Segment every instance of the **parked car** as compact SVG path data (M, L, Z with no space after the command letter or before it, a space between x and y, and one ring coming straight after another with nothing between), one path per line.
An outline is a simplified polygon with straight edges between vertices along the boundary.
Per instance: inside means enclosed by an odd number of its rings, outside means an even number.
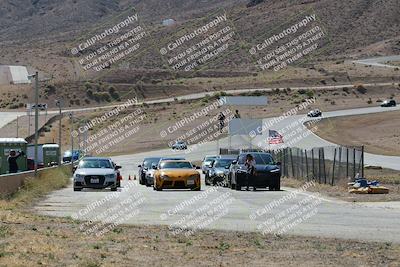
M117 190L117 172L121 167L113 164L112 160L110 158L94 157L84 157L79 163L74 173L73 178L73 187L74 191L80 191L84 188L102 189L110 187L112 192Z
M174 150L186 150L187 148L187 146L186 142L179 140L178 141L174 141L176 142L170 147Z
M322 116L322 112L318 109L314 109L316 110L312 110L309 112L307 114L308 117L318 117Z
M201 169L203 174L207 174L210 167L210 166L215 159L219 157L217 156L205 156L202 162Z
M251 152L249 153L242 153L238 156L237 160L233 161L230 167L230 178L229 185L232 189L241 190L242 186L246 186L246 182L247 168L245 165L246 157L247 154L251 154L253 156L256 163L256 175L249 181L249 185L255 189L260 188L266 188L268 187L270 191L280 191L280 182L281 176L280 163L275 162L271 154L263 152Z
M190 162L185 160L164 160L160 161L159 165L154 175L154 190L160 191L164 189L189 189L197 191L201 190L200 174Z
M72 161L76 161L78 160L82 157L83 153L81 150L73 150L73 153L71 153L71 150L67 150L69 151L65 151L63 155L63 162L66 163L71 162L71 158L74 160Z
M208 169L208 174L206 178L205 179L205 184L208 185L215 185L218 183L222 184L227 186L229 170L229 168L234 159L230 158L216 158L212 163L209 170Z
M380 106L383 107L395 107L397 105L395 100L391 99L390 100L386 100L382 102Z
M146 183L146 173L151 170L152 170L153 166L153 165L157 166L161 158L162 157L148 157L150 158L145 158L142 163L138 166L139 170L138 172L139 182L141 185L145 185Z

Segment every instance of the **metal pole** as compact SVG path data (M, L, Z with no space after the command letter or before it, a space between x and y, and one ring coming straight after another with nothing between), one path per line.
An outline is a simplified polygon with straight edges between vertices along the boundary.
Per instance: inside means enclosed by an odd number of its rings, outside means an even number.
M334 158L333 163L332 176L331 185L334 185L335 167L336 163L336 158L337 148L335 148L334 151Z
M364 175L364 146L362 146L362 150L361 161L361 174L362 172L361 176L362 178L366 177Z
M28 136L30 136L31 130L31 107L28 112Z
M71 139L71 170L73 174L73 167L74 169L73 160L74 142L73 133L74 129L73 122L73 114L71 111L70 115L71 125L71 133L70 131Z
M307 151L305 148L305 159L306 169L306 173L307 181L309 181L309 175L308 160Z
M35 177L37 176L38 160L38 115L39 117L38 108L38 97L39 93L38 80L38 72L36 72L35 75L35 138L34 157L34 169Z
M353 180L355 179L356 173L356 158L355 160L356 154L356 150L357 149L353 148Z
M61 101L57 101L57 102L59 109L59 136L58 140L59 148L59 156L58 163L59 167L61 165L62 157L61 151L62 147L62 112Z
M19 135L19 116L17 116L16 123L16 136L18 139Z
M346 179L350 178L349 177L349 149L347 146L346 151Z

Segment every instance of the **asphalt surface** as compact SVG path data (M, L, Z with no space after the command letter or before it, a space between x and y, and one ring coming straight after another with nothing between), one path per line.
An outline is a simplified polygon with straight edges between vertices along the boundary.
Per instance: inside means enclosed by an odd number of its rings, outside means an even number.
M393 56L387 56L364 59L353 61L354 63L366 65L371 66L379 67L394 68L398 68L398 66L394 66L389 64L386 64L391 61L400 61L400 55L395 55Z
M114 157L113 160L123 167L121 171L124 178L123 187L118 192L118 198L114 201L107 201L90 212L91 216L96 216L126 200L135 193L139 193L144 197L144 202L139 208L139 214L131 218L124 220L124 224L151 224L172 225L190 214L193 210L208 205L206 209L213 209L209 205L217 198L229 192L232 203L223 209L226 214L221 212L222 216L203 227L210 229L247 231L262 231L268 228L263 224L267 219L280 217L283 212L306 206L305 201L310 199L310 193L302 193L290 198L293 189L283 188L281 192L258 191L254 192L243 191L239 192L224 188L212 191L213 187L205 186L203 181L202 191L198 192L179 190L157 192L150 188L137 185L137 181L127 181L129 175L133 178L137 173L137 166L144 157L155 156L183 156L190 160L198 160L207 155L212 155L217 153L219 147L227 147L229 143L233 147L248 145L249 138L242 136L235 136L230 141L226 138L199 146L195 148L189 147L190 153L181 151L177 152L167 149ZM308 217L299 223L291 225L283 234L332 237L370 241L400 242L400 202L380 203L349 203L334 199L319 198L318 202ZM35 207L36 211L42 214L54 216L74 216L86 209L88 205L100 201L112 193L108 190L87 190L80 192L73 192L72 188L67 188L52 193ZM394 110L399 110L399 108L375 108L370 108L338 111L323 113L326 118L359 114L364 114ZM400 169L400 162L399 157L385 157L366 154L366 164L378 164L375 157L382 161L382 166ZM310 133L299 142L298 146L306 148L330 145L330 143ZM280 205L272 209L265 215L249 218L264 206L286 198ZM302 116L293 116L273 126L278 130L298 120ZM200 198L190 205L186 205L175 213L176 209L196 196ZM259 136L252 140L253 146L265 140L265 136ZM300 134L307 133L308 129L303 126ZM207 193L207 197L200 199L202 193Z
M280 192L260 191L236 191L225 188L219 188L214 192L212 187L203 185L201 192L174 190L158 192L148 187L137 185L136 181L128 181L124 180L123 187L117 193L118 197L104 203L91 211L89 217L83 217L87 219L92 218L112 209L134 194L140 193L145 200L139 207L139 214L122 222L126 224L165 225L169 226L173 225L196 209L207 206L207 211L217 206L209 204L226 193L230 193L231 203L224 208L225 214L205 227L209 229L244 231L262 231L267 228L261 224L268 219L280 217L280 213L291 210L298 206L305 207L304 202L310 200L310 195L306 193L300 193L268 211L265 215L258 216L254 219L250 219L256 212L274 201L280 201L292 193L293 189L284 188ZM400 243L400 206L398 202L386 203L372 203L360 204L344 202L325 198L316 201L314 213L309 213L310 217L298 224L294 225L282 234L293 234L307 236L317 236L370 241L380 241ZM81 192L74 192L70 187L51 194L48 198L37 205L34 209L41 214L53 216L70 216L81 219L80 215L92 204L105 198L112 193L108 190L95 191L87 189ZM199 198L192 204L186 205L177 212L174 211L184 203L196 198ZM201 194L206 194L206 197L201 197ZM137 160L133 158L131 162Z

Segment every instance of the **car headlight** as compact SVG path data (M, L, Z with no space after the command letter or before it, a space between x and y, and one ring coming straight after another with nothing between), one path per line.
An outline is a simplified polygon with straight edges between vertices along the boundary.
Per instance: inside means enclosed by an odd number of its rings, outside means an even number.
M162 179L164 180L169 179L169 176L165 175L162 175L161 178Z
M109 174L104 176L106 177L104 178L109 179L114 179L116 176L116 174Z
M280 171L280 169L273 169L275 170L270 170L271 173L275 173Z

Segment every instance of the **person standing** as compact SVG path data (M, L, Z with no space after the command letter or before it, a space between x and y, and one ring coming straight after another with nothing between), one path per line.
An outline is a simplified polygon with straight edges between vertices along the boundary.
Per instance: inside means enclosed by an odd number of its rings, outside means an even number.
M256 162L254 158L251 154L247 154L246 157L245 166L247 167L246 176L246 190L249 191L249 185L251 180L253 183L253 189L255 192L256 188L256 187L254 183L254 179L256 168Z
M239 110L236 110L234 116L234 118L239 119L241 118L241 115L239 114Z
M9 166L9 173L17 173L19 169L18 166L17 160L19 157L24 155L24 152L22 151L17 155L16 151L11 149L9 155L7 159Z
M222 133L223 129L225 125L225 118L226 118L224 114L222 113L224 112L220 112L218 116L219 126L220 133Z

